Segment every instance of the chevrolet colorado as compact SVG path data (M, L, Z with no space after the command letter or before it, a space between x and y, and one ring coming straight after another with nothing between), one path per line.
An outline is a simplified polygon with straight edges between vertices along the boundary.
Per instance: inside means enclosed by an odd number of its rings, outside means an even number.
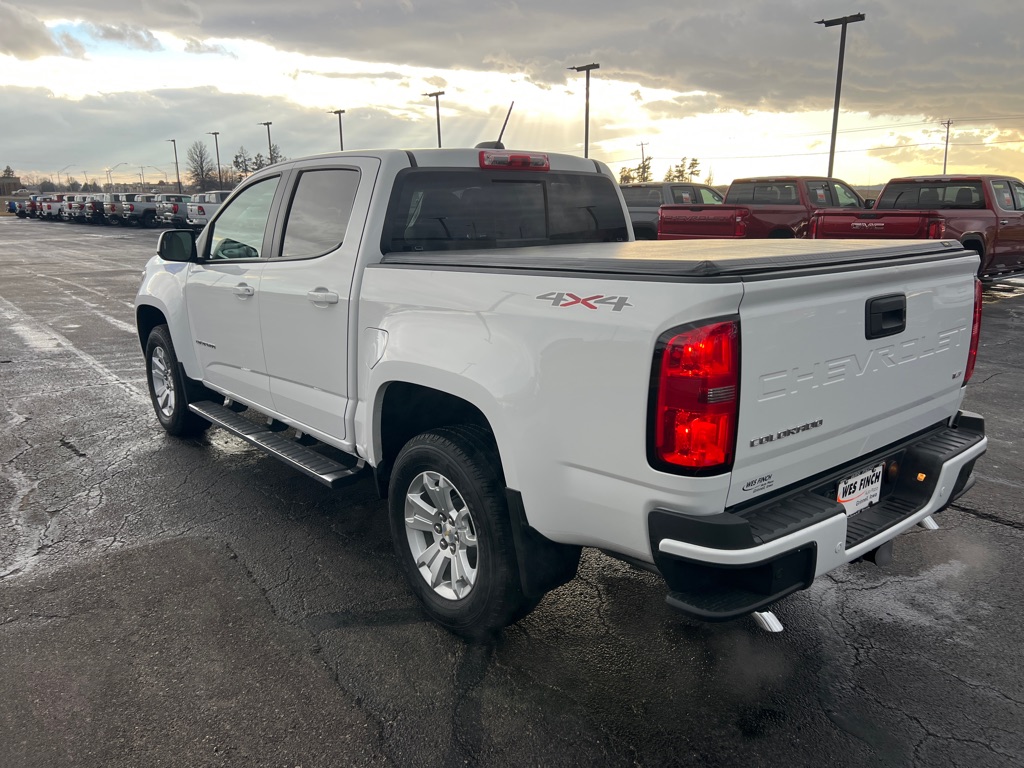
M835 568L862 558L884 562L897 535L932 518L973 485L972 467L987 445L982 417L959 410L976 356L981 314L976 255L954 242L635 242L616 179L602 162L564 155L491 149L351 151L280 163L250 176L224 203L204 230L164 231L136 296L137 325L155 417L170 436L197 435L213 423L333 488L370 471L387 502L396 557L428 615L452 631L473 636L516 622L533 609L545 593L574 577L582 547L594 547L665 578L669 605L691 616L719 622L753 613L762 625L777 630L769 606Z

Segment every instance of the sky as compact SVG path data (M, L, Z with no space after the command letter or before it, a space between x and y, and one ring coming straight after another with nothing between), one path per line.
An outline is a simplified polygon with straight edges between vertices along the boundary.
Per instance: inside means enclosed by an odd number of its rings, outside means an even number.
M618 171L651 156L655 180L685 157L700 160L700 180L720 185L752 175L827 173L841 29L813 23L863 12L865 20L848 26L834 173L854 185L877 185L899 175L948 173L1001 173L1024 177L1024 3L1019 0L841 0L633 0L503 0L274 0L143 0L109 3L58 0L33 3L0 1L0 163L28 179L65 177L118 182L175 178L174 147L184 174L186 148L200 140L213 155L215 130L222 164L228 166L239 148L267 154L267 120L273 142L291 159L339 149L337 109L341 109L345 149L432 147L437 143L435 100L423 94L439 91L442 144L450 148L496 139L511 104L512 110L503 139L508 148L584 154L585 75L567 68L598 63L591 75L589 155Z

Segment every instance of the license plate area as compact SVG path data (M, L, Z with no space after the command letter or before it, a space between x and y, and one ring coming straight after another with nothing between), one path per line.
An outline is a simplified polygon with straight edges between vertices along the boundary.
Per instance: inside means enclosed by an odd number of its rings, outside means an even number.
M885 462L880 462L870 467L861 470L840 480L837 487L836 499L844 508L847 517L854 515L879 501Z

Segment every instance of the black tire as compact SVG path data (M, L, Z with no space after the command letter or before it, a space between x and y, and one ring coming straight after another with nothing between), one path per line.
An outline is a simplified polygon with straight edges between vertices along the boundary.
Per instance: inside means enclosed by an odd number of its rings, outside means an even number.
M146 212L143 216L141 221L141 225L146 228L152 228L156 227L157 222L156 221L155 213L151 212Z
M145 353L147 382L153 407L160 424L169 435L180 437L191 437L202 433L211 426L210 422L191 412L187 404L202 398L195 396L206 387L189 380L183 376L175 354L168 327L164 325L158 325L151 331L147 340Z
M523 594L499 457L490 434L478 427L464 425L442 428L419 435L405 445L396 459L390 480L389 508L392 537L399 564L412 590L431 618L452 632L474 639L489 635L523 618L538 604L542 596L527 597ZM436 475L450 482L453 512L468 513L469 532L474 538L475 569L474 580L461 596L455 592L454 562L457 545L462 552L463 543L457 534L466 532L454 525L442 530L411 530L406 523L406 499L417 498L430 507L432 501L421 482ZM436 588L429 583L416 560L414 540L425 546L432 535L435 543L422 552L421 557L428 557L431 550L437 548L436 554L421 566L428 571L437 558L448 558L449 564L440 566L441 582ZM454 534L455 540L448 551L438 545ZM425 513L420 519L439 520ZM442 580L447 572L451 586Z

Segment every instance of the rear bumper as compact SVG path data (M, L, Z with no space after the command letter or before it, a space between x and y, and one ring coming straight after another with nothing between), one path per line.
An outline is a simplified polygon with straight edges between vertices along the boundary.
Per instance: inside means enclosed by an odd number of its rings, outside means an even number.
M693 516L662 509L651 510L648 521L653 556L670 589L669 604L685 613L709 621L724 621L751 613L809 585L817 577L866 554L947 507L974 484L971 474L975 462L987 449L983 417L962 411L950 426L943 426L860 459L855 466L844 466L784 495L712 516ZM835 498L836 482L856 470L883 461L896 461L900 468L898 480L885 483L879 502L848 518Z

